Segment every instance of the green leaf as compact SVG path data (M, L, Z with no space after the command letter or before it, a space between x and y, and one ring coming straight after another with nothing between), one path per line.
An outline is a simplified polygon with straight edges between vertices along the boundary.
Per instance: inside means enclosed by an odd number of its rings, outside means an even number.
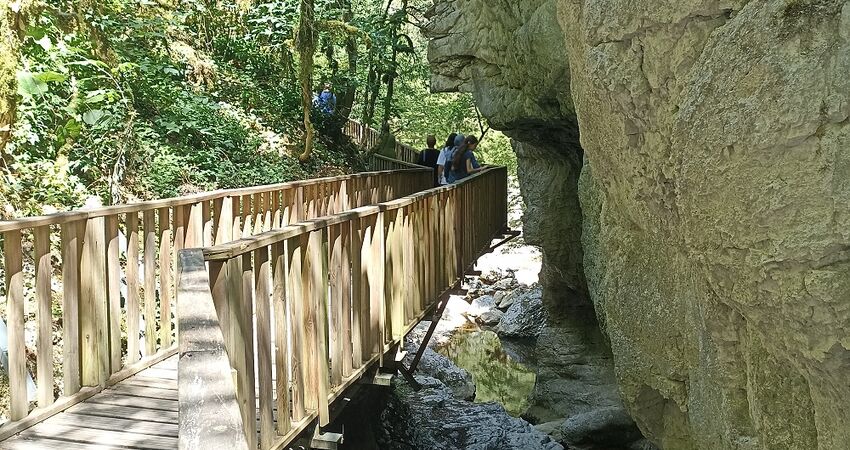
M33 75L34 78L45 83L56 82L63 82L68 79L67 75L62 74L58 72L52 71L47 71L39 73Z
M83 113L83 121L87 124L92 126L96 124L105 116L105 111L98 109L90 110Z
M72 137L79 137L81 130L81 126L75 119L71 118L67 122L64 127L67 134Z
M18 87L18 93L24 97L32 97L38 95L44 95L48 90L47 84L43 81L37 79L32 73L24 71L18 71L17 75Z

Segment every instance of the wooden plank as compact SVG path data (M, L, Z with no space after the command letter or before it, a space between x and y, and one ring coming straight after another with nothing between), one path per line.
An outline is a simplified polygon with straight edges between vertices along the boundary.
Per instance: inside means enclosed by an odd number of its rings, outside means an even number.
M178 423L178 413L170 411L147 409L124 406L88 402L84 402L75 405L66 411L70 413L81 414L104 417L120 417L134 420L161 423L169 424Z
M119 371L122 365L122 356L121 303L121 274L118 229L119 221L117 215L105 216L105 230L107 250L106 260L107 280L107 315L109 327L108 332L108 350L110 374Z
M197 248L203 246L204 234L204 228L203 207L201 203L192 204L189 213L189 217L187 225L185 248Z
M82 384L88 386L96 386L105 383L109 373L108 334L106 268L106 255L104 227L104 217L87 220L81 262L81 298L79 314L80 321L81 349Z
M34 258L36 275L35 284L38 323L37 352L37 373L38 405L42 408L46 407L53 403L54 399L52 324L52 291L51 287L52 277L52 268L50 250L50 229L48 225L34 229Z
M137 408L147 410L156 410L178 412L179 402L174 400L155 398L141 397L122 394L111 389L108 389L90 398L86 403L90 403Z
M305 296L310 303L310 314L307 323L307 328L311 332L314 344L308 348L312 357L315 391L320 427L329 424L328 398L329 384L328 371L328 352L326 336L327 320L327 273L325 265L326 260L323 248L324 231L315 231L310 233L308 250L309 256L307 262L310 292Z
M28 413L28 401L26 383L26 356L24 326L25 322L24 277L22 265L22 236L20 231L14 230L4 233L5 280L6 286L8 349L8 364L10 407L10 419L14 421L24 418Z
M178 394L177 390L169 389L164 389L138 386L122 382L109 389L111 391L125 395L158 399L171 400L178 400Z
M145 356L153 355L156 351L157 345L156 324L156 236L155 211L152 210L143 212L143 223L144 241L143 256L144 278L144 300L145 344L144 352Z
M127 240L127 264L126 269L127 291L126 305L127 315L127 363L132 364L140 359L139 337L140 319L139 288L139 250L138 213L128 213L126 217Z
M178 337L180 357L179 364L179 388L177 392L179 399L180 434L179 445L181 449L218 448L248 449L248 434L255 435L253 421L249 423L250 428L243 427L242 414L233 380L232 368L225 346L223 331L217 321L217 316L209 290L210 281L200 249L189 249L180 253L178 264L180 270L178 290ZM165 361L160 367L173 367L173 360Z
M69 450L69 441L48 439L35 437L16 437L2 443L3 450L31 450L35 449L44 450ZM76 443L72 446L76 450L113 450L126 448L108 445L91 444Z
M171 225L170 210L166 208L158 210L158 219L160 236L159 241L159 248L160 310L159 333L160 342L162 347L169 347L173 344L172 333L172 323L171 304L173 299L172 280L172 276L175 270L172 266Z
M121 418L108 418L79 414L65 413L54 416L43 423L47 425L56 425L94 430L100 430L124 432L128 433L176 438L178 437L178 424L169 424L157 423ZM103 440L98 439L102 444Z
M151 378L138 375L135 375L124 380L119 383L121 385L153 388L177 391L178 387L177 379L171 379Z
M177 447L177 438L103 430L93 430L64 425L41 423L22 433L22 437L57 439L86 444L91 443L102 443L133 448L156 449L173 449Z
M273 393L272 367L271 290L271 263L269 259L269 248L264 248L254 252L255 269L254 274L256 313L257 368L260 429L260 445L262 449L270 448L276 436L273 413L274 398Z
M291 316L293 326L291 359L292 393L292 419L297 422L304 418L306 414L305 389L305 381L309 376L308 367L306 363L304 344L306 340L305 317L303 271L302 264L303 256L306 252L306 240L304 235L287 240L288 277L287 290L287 302L292 310Z
M80 288L80 281L78 223L74 221L61 225L62 264L63 292L62 306L63 328L63 395L68 396L75 394L80 390L79 330L79 319L78 315Z
M276 408L278 412L277 433L282 436L289 432L291 425L289 386L289 372L288 319L287 284L287 255L284 242L271 246L272 279L273 291L272 296L274 332L275 333L274 342Z

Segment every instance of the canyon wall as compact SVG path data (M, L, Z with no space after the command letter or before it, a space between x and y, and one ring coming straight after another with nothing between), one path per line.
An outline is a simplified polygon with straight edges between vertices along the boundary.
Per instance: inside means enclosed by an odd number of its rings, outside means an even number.
M429 17L434 91L471 91L485 116L516 141L523 192L529 208L525 227L531 241L543 247L547 304L551 312L568 316L589 297L610 346L621 398L646 437L664 449L850 449L850 203L850 2L831 0L714 1L710 0L529 0L515 3L478 0L438 0Z

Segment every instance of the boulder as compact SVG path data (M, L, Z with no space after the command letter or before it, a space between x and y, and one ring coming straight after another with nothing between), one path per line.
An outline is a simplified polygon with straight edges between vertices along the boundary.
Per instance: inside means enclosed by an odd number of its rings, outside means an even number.
M514 138L525 205L524 230L528 243L542 246L544 302L553 326L567 320L571 307L592 305L611 351L621 398L646 437L663 449L850 449L850 340L850 151L850 4L847 0L681 1L620 0L495 2L484 0L438 0L429 15L430 59L434 90L471 92L490 124Z
M503 312L497 309L492 309L480 315L475 321L481 325L488 326L493 326L497 325L500 321L504 314Z
M389 448L490 450L563 450L562 446L521 419L510 417L500 405L493 403L476 403L459 400L448 387L435 378L420 376L416 376L417 380L423 387L417 392L406 388L397 387L395 391L405 415L397 417L384 417L385 425L390 436L403 436L414 441L393 445ZM415 428L414 432L409 431L411 427Z
M430 348L426 348L417 368L418 373L440 380L451 392L454 397L465 400L471 400L475 398L476 387L471 375L465 370L457 366L450 360L446 357L438 353Z
M546 324L546 312L543 307L542 298L542 289L538 286L525 288L515 290L513 294L514 298L514 302L503 315L497 328L497 332L500 336L516 338L530 338L538 336L540 332Z

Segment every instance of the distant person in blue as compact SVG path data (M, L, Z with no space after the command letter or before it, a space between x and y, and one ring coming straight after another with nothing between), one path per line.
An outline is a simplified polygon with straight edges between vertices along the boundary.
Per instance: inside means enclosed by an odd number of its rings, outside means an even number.
M325 83L323 90L318 96L316 103L317 108L323 113L327 115L332 115L335 111L337 100L336 95L332 92L330 83Z
M466 137L462 144L457 149L454 153L451 166L452 178L451 183L457 182L483 169L482 168L475 157L474 152L478 144L478 139L471 135Z
M443 177L440 181L440 185L450 184L456 181L454 172L452 168L454 157L457 151L463 144L465 140L465 136L462 134L456 134L453 142L453 146L444 150L440 155L437 163L438 165L438 171L442 173ZM442 171L439 170L442 166Z

